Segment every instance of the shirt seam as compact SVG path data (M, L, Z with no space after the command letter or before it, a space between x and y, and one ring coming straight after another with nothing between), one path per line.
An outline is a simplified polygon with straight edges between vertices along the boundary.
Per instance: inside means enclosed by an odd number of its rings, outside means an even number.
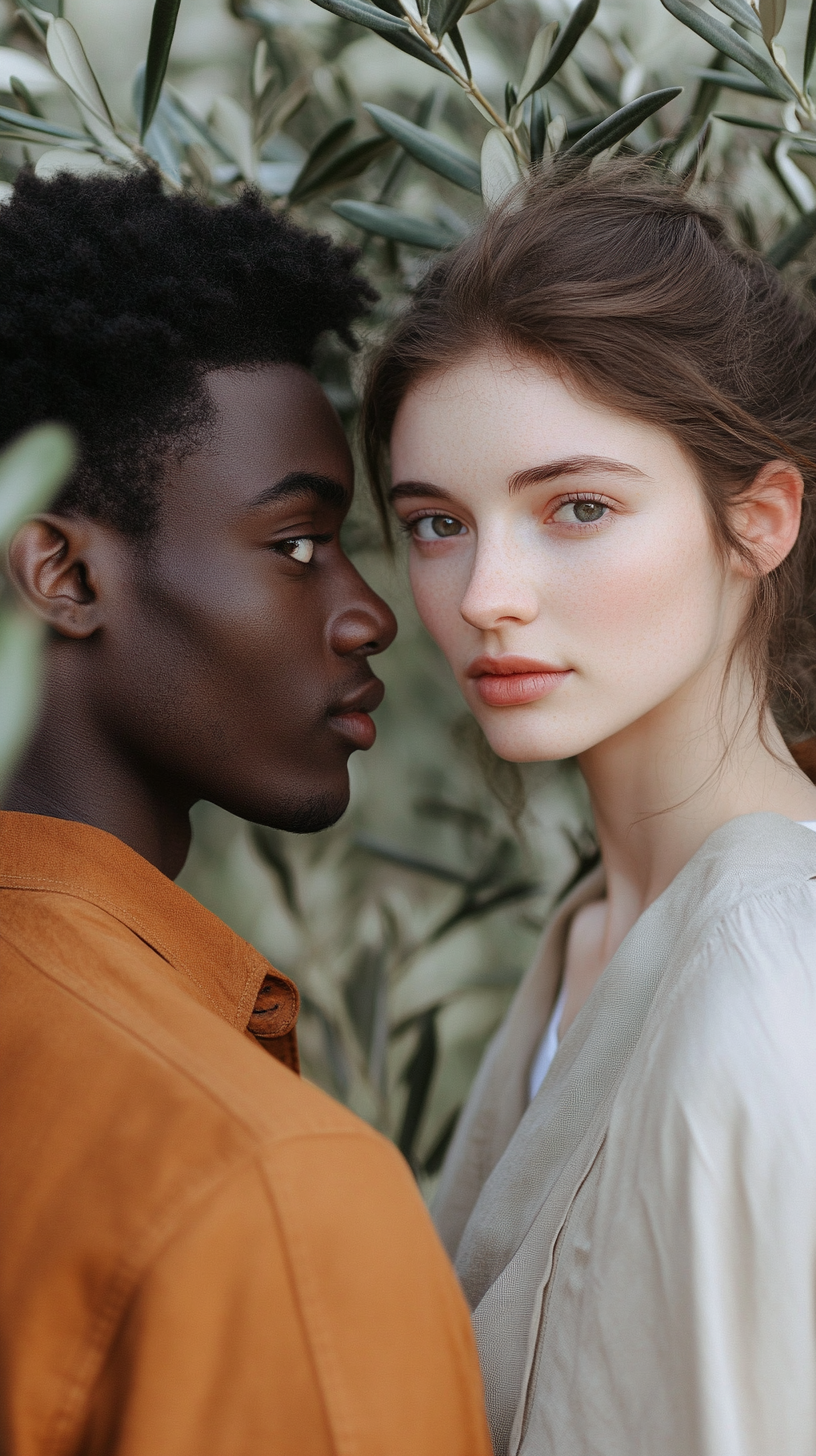
M118 1027L124 1035L150 1051L158 1060L178 1073L183 1079L196 1087L231 1120L241 1127L253 1140L255 1150L267 1146L272 1147L284 1142L312 1136L354 1136L377 1140L379 1136L366 1124L361 1122L359 1128L311 1129L275 1136L267 1145L258 1129L239 1111L234 1108L214 1089L209 1086L192 1070L184 1066L164 1049L158 1046L145 1034L129 1025L111 1009L99 1005L76 987L70 985L36 962L9 939L0 927L0 940L12 946L13 950L39 973L51 981L103 1019ZM245 1041L244 1035L222 1017L218 1018ZM283 1071L297 1077L295 1073L272 1057L271 1062L281 1066ZM269 1054L258 1045L257 1051L265 1060L269 1059ZM252 1043L257 1045L253 1036Z
M51 890L55 893L93 905L109 914L115 921L135 933L173 967L182 971L203 994L218 1012L218 1003L182 957L175 955L154 932L134 915L103 895L86 893L72 882L54 878L38 879L27 877L20 883L9 883L15 877L3 875L0 887L22 891ZM236 1011L241 1009L250 983L250 972L248 968L236 1007Z
M192 1226L203 1205L219 1194L227 1183L249 1166L258 1164L257 1152L253 1150L233 1156L225 1168L219 1168L218 1172L196 1182L194 1190L175 1203L165 1218L148 1223L135 1253L131 1250L122 1255L112 1267L108 1290L92 1323L90 1332L78 1347L74 1375L66 1371L64 1400L55 1408L49 1431L54 1450L61 1449L61 1443L70 1432L70 1421L89 1416L94 1388L101 1375L105 1355L110 1348L116 1331L152 1269L172 1242Z
M266 1196L271 1206L277 1227L281 1230L281 1245L287 1265L313 1367L321 1394L328 1428L338 1456L352 1456L360 1450L359 1430L342 1389L342 1380L336 1374L327 1382L326 1360L319 1361L312 1332L304 1313L304 1303L313 1308L313 1302L307 1295L292 1263L292 1246L284 1231L276 1200L274 1183L266 1166L261 1162L260 1169ZM445 1289L434 1280L439 1293L438 1311L444 1325L461 1394L463 1412L467 1412L469 1434L473 1438L474 1450L479 1449L482 1435L469 1398L468 1382L463 1377L463 1353ZM347 1412L344 1425L339 1428L326 1392L327 1385L335 1390ZM375 1134L374 1141L382 1144L394 1154L399 1156L393 1144ZM356 1130L351 1129L345 1135L351 1137L357 1136Z

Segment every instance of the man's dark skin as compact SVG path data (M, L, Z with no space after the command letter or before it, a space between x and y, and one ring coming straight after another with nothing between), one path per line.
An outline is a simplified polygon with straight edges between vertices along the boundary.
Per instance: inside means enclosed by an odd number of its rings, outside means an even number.
M212 371L205 382L216 412L208 444L179 458L170 453L161 487L160 523L146 546L95 520L45 514L26 524L11 543L10 568L23 594L51 628L42 710L31 744L7 791L5 808L83 822L112 833L173 879L183 866L190 843L189 810L204 798L255 822L300 831L323 828L341 816L349 800L348 757L355 747L370 747L375 733L367 714L379 705L384 692L367 659L392 643L397 627L389 607L367 586L340 547L339 532L353 495L353 462L339 420L315 379L295 365Z

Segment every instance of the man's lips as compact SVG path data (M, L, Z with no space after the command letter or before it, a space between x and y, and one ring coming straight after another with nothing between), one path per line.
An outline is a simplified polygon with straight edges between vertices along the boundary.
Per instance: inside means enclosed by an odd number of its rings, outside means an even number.
M355 749L370 749L376 738L376 726L369 715L381 704L385 692L384 683L372 676L363 686L347 696L329 710L328 721L334 731L351 742Z
M498 657L483 655L471 662L466 671L466 676L474 680L476 689L483 702L492 707L516 706L533 702L546 696L567 679L572 670L560 668L531 659L509 655Z

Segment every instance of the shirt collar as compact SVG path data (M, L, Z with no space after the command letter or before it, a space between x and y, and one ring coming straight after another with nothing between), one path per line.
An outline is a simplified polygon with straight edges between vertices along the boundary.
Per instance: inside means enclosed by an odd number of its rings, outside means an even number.
M297 1071L295 1028L300 1002L296 986L228 926L136 852L108 832L80 823L37 815L0 811L0 888L40 890L64 894L96 904L125 925L185 977L191 996L240 1031L250 1031L279 1059Z

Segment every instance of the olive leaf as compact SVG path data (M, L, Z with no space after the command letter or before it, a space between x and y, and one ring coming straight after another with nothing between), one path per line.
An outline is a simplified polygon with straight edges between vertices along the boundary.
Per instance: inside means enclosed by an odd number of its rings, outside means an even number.
M448 34L448 38L453 45L463 65L468 79L472 79L472 69L466 48L458 26L452 27Z
M265 141L270 135L284 127L304 104L311 93L312 85L310 76L301 73L277 98L272 90L266 100L262 97L258 107L256 134L256 140L260 142Z
M766 45L771 46L774 39L781 30L785 15L786 7L786 0L758 0L758 6L762 35Z
M60 17L50 19L46 37L46 48L49 60L55 73L71 91L77 101L84 122L91 135L113 155L130 164L134 161L132 151L118 138L110 111L78 35L69 22Z
M45 119L42 111L27 87L16 75L11 75L10 80L10 87L12 92L19 100L25 113L40 119Z
M567 124L565 118L559 114L554 118L547 128L545 150L548 155L555 155L560 150L567 133Z
M349 180L359 175L385 151L392 146L391 139L380 136L363 139L330 158L323 166L317 169L305 183L296 180L289 194L290 203L298 203L339 182Z
M341 119L328 128L326 132L321 135L308 154L293 184L291 191L303 190L319 169L323 167L327 160L337 152L357 123L352 115Z
M548 83L560 69L572 52L580 38L593 20L598 10L600 0L580 0L557 39L542 70L527 90L521 94L519 100L523 101L525 97Z
M628 135L652 115L681 93L683 88L679 87L662 88L638 98L614 113L575 142L567 151L566 156L591 158Z
M734 31L703 11L698 5L685 0L660 0L664 7L678 20L696 33L722 53L728 56L756 76L778 100L791 100L794 94L774 65Z
M745 0L712 0L712 5L738 24L758 35L762 35L762 25L756 13Z
M145 71L144 89L140 121L140 138L143 142L154 116L165 76L178 15L180 0L156 0L153 10Z
M403 1078L408 1088L408 1096L400 1130L397 1137L397 1146L412 1168L416 1166L415 1145L437 1064L439 1047L436 1024L437 1008L433 1007L422 1015L416 1049L403 1074Z
M60 18L52 18L48 27L46 47L49 60L55 73L69 88L85 110L112 129L113 119L78 35L68 21Z
M773 168L797 208L804 214L810 212L816 205L816 191L809 177L797 167L789 155L792 138L782 136L773 149L772 158Z
M199 119L189 108L181 95L168 85L164 86L157 108L178 140L185 145L194 145L203 144L216 154L222 161L229 162L233 160L230 152L207 124Z
M0 453L0 542L7 542L24 520L49 506L76 462L76 448L73 436L64 426L44 423L29 430Z
M548 112L543 95L540 90L534 94L532 98L530 118L530 149L531 161L534 165L541 162L544 152L548 122Z
M122 176L122 166L107 161L96 152L90 151L75 151L63 147L46 151L38 158L34 169L37 176L48 179L64 172L83 177L99 174Z
M538 77L543 73L560 28L559 22L554 21L538 29L531 46L523 75L518 88L518 97L522 101L535 90Z
M12 109L0 106L0 121L44 139L48 137L62 138L90 145L90 139L87 134L51 121L47 121Z
M784 127L778 124L764 122L754 118L743 117L738 115L722 113L714 113L714 118L736 126L742 126L750 128L779 134L784 131Z
M803 86L807 86L809 80L816 51L816 0L812 0L809 12L804 53L803 68Z
M423 128L391 111L373 104L365 104L365 109L382 131L398 142L410 155L433 171L467 190L481 196L481 173L479 164L457 148Z
M239 169L242 176L248 181L254 181L256 170L256 160L253 139L253 130L251 118L241 105L231 97L223 95L216 98L212 109L211 120L212 130L222 143Z
M337 215L368 232L412 246L439 250L453 249L460 240L452 230L410 215L383 204L361 202L343 199L332 204L332 209Z
M481 153L481 177L482 195L485 203L489 208L498 205L504 198L520 181L521 173L515 152L505 135L497 128L492 128L485 138Z
M798 257L816 234L816 208L813 208L799 219L788 232L771 247L766 254L767 260L777 268L781 270Z
M430 0L428 11L428 19L431 30L439 37L443 37L456 27L459 21L468 8L469 0Z
M23 51L9 47L0 46L0 90L7 92L12 88L15 79L25 87L26 93L34 97L49 94L59 90L59 82L52 72L34 57Z
M318 6L341 18L353 21L380 35L397 48L448 75L451 69L437 54L429 49L410 28L407 22L392 17L365 0L313 0Z
M689 75L702 81L713 83L720 87L767 99L778 100L776 96L758 81L752 79L748 76L732 72L701 68L689 68Z

